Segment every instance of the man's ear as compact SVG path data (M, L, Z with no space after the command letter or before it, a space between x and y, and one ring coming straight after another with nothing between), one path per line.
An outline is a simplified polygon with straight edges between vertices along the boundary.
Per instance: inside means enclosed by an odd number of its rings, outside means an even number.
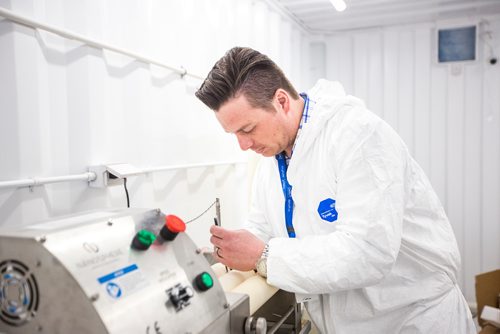
M280 88L275 92L275 96L274 100L278 103L277 107L282 110L286 112L290 111L290 97L286 91Z

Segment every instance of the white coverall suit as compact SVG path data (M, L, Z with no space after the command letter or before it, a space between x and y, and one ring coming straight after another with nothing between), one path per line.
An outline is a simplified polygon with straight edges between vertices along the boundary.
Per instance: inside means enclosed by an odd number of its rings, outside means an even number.
M455 237L443 208L423 171L410 155L403 141L389 125L367 109L359 99L346 95L340 83L321 80L307 94L315 104L308 121L297 138L287 173L294 201L293 224L297 238L289 238L285 227L284 201L277 161L274 157L262 159L255 173L251 209L246 228L269 244L267 264L268 284L296 293L298 298L308 298L305 304L314 323L322 333L350 334L381 333L448 333L452 334L476 332L468 306L457 284L457 273L461 261ZM322 219L319 211L325 211L325 204L336 211L336 218Z

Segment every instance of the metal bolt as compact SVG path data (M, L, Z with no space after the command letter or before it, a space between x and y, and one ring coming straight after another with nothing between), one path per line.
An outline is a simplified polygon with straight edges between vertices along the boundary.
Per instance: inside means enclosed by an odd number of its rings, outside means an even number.
M229 308L230 306L230 304L228 303L226 303L223 305L225 309Z
M47 238L46 240L46 236L42 236L39 238L39 242L43 243L46 242Z
M41 267L41 262L42 261L38 260L36 262L36 267Z
M196 254L199 254L203 251L199 248L196 249Z
M91 296L90 297L91 302L94 302L98 300L99 298L99 294L97 293Z
M112 226L113 224L113 223L112 219L109 219L107 223L109 225L107 226Z

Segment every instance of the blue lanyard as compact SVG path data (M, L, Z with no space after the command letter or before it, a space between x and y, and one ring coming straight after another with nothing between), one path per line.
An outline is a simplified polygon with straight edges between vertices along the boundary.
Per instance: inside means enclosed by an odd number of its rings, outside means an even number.
M278 165L282 187L285 198L285 221L287 232L290 238L295 238L296 236L294 228L292 223L294 204L293 199L291 193L292 187L288 182L286 174L287 170L286 158L284 153L281 153L275 156L278 161Z
M286 173L288 165L287 167L286 157L284 152L283 152L275 156L278 162L278 166L279 170L282 187L285 199L285 221L287 232L290 238L295 238L296 236L294 228L292 222L293 216L294 204L291 192L292 186L288 182ZM310 100L306 93L300 94L300 95L305 101L303 114L300 122L298 131L292 150L292 154L299 135L303 126L308 120L310 116Z

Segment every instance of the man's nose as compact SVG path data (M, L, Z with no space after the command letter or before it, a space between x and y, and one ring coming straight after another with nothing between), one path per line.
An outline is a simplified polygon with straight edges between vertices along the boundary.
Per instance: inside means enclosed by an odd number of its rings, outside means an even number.
M246 136L241 135L237 135L238 142L241 149L245 151L249 149L253 144L253 141L249 138Z

